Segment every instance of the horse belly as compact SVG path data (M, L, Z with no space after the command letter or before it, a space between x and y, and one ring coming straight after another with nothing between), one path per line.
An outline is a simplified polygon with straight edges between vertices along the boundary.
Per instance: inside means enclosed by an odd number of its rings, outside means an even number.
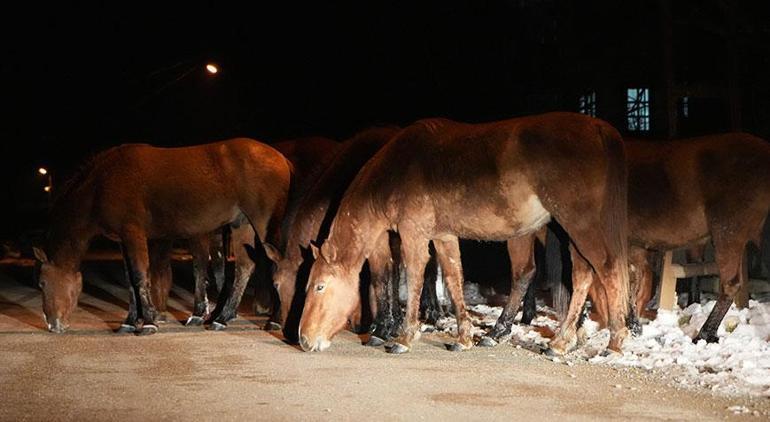
M149 231L152 237L165 237L169 236L180 237L193 236L208 233L218 229L222 226L237 220L241 216L241 212L239 208L234 206L223 206L221 207L211 206L206 207L168 210L154 214L151 220Z
M494 206L482 205L471 209L467 208L455 216L448 216L444 221L445 226L452 227L453 232L460 237L478 240L496 240L501 241L535 232L551 219L550 213L545 209L536 195L531 194L522 198L512 198L503 206Z

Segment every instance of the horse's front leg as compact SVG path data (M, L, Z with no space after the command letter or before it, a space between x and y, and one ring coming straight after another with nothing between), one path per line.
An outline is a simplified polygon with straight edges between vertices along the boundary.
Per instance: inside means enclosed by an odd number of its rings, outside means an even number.
M126 261L129 273L129 279L137 297L138 315L142 317L143 324L139 333L141 335L147 335L156 333L159 330L156 322L158 313L152 302L150 289L151 283L149 275L149 257L147 239L142 230L131 230L126 232L122 238L124 249L124 260Z
M234 250L235 260L235 277L232 287L228 293L226 288L219 294L217 308L212 315L211 328L215 330L222 330L226 328L228 322L237 317L237 310L250 277L254 270L255 266L254 262L250 256L248 248L252 249L255 241L254 232L249 225L243 225L232 232L233 240L235 246Z
M123 245L121 245L121 250L124 257L123 263L125 279L128 284L129 295L128 308L128 313L126 318L116 332L122 334L127 333L133 333L137 331L138 317L137 296L131 280L131 273L127 259L125 259L126 254Z
M379 239L375 248L368 259L371 279L370 292L370 301L374 316L374 320L371 326L371 334L367 346L379 347L391 339L394 322L393 307L398 305L398 296L393 304L392 284L397 284L397 274L393 268L395 264L392 258L389 242L389 235L384 235Z
M424 273L425 267L430 257L428 249L428 240L416 234L400 232L402 254L407 270L407 279L408 293L406 313L399 336L388 350L389 353L404 353L409 351L413 341L418 338L420 331L419 310L421 293L424 281Z
M184 325L202 325L204 321L209 315L209 306L207 294L207 271L209 259L210 241L209 234L189 240L189 250L192 256L193 262L193 273L195 281L194 292L194 303L193 312Z
M438 264L434 253L428 263L425 270L423 290L421 297L421 312L426 323L434 325L440 318L444 316L444 312L438 299L437 289L438 269Z

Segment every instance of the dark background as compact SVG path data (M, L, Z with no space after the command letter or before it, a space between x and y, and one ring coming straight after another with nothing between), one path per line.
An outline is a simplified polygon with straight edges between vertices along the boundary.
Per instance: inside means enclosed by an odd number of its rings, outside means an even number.
M0 143L2 150L1 235L9 239L45 226L46 196L36 167L44 165L54 173L54 191L88 155L116 144L139 141L168 146L202 143L234 136L250 136L267 142L311 134L342 139L369 125L383 123L407 124L421 117L441 116L468 121L492 120L552 110L578 110L578 97L590 89L597 94L597 115L625 130L625 89L632 86L651 88L651 131L635 135L665 138L740 129L770 138L770 14L765 0L747 1L710 0L630 1L509 0L485 1L306 3L282 2L280 6L255 1L250 8L209 3L123 2L33 5L26 10L4 10L1 27L0 82ZM677 128L672 133L665 109L684 92L691 97L689 115L676 114ZM204 72L206 62L216 62L222 70L214 78Z

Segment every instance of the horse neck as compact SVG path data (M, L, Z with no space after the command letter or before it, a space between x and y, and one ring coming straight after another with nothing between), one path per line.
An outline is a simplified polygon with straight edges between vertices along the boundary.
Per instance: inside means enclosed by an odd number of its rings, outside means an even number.
M49 240L49 251L51 255L51 259L57 266L74 271L79 270L80 264L88 248L90 241L96 234L96 228L91 222L90 205L92 201L90 196L80 193L67 195L67 198L61 198L63 203L52 212L52 225Z
M336 261L351 270L359 271L365 261L375 247L378 239L388 228L388 223L384 216L379 214L369 205L353 205L348 202L342 204L332 225L329 236L326 242L330 242L337 252Z

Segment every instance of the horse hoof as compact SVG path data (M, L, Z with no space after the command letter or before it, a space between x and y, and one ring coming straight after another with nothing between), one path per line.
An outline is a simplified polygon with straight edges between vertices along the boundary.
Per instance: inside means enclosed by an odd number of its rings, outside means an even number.
M277 331L282 330L282 328L281 324L278 323L273 321L269 321L268 323L267 321L266 328L265 326L266 331Z
M222 331L226 329L227 327L227 325L216 321L213 321L210 327L211 330L216 331Z
M121 324L121 325L116 332L116 333L121 334L128 334L133 333L136 331L136 327L132 325L123 323L125 324Z
M628 327L630 330L632 336L635 337L641 336L643 332L642 326L638 322L633 324L632 324Z
M154 334L158 332L158 328L156 325L152 324L144 324L142 328L137 334L141 336L150 335Z
M188 317L184 325L187 326L199 326L203 324L204 320L204 318L199 316L191 315L193 316Z
M605 357L618 357L622 356L622 352L617 351L609 348L606 349L600 353L600 356Z
M543 352L543 353L546 357L553 358L558 358L564 356L564 352L558 351L552 348L548 347Z
M373 347L379 347L385 344L385 340L377 336L373 335L372 334L366 344L366 346Z
M692 342L695 344L699 342L700 340L704 340L708 343L718 343L719 341L719 337L714 335L707 335L706 337L702 337L699 335L694 338L693 338Z
M445 344L445 348L446 347L448 351L455 352L459 352L470 349L468 348L470 347L463 345L464 344L457 342L456 342L449 344Z
M496 347L499 343L494 339L491 337L485 336L483 337L482 337L478 344L478 346L483 347Z
M409 347L399 343L393 343L391 346L386 348L387 353L394 354L401 354L406 353L409 351Z
M164 324L168 322L168 319L167 314L164 313L159 315L158 316L155 321L158 323L160 323Z

